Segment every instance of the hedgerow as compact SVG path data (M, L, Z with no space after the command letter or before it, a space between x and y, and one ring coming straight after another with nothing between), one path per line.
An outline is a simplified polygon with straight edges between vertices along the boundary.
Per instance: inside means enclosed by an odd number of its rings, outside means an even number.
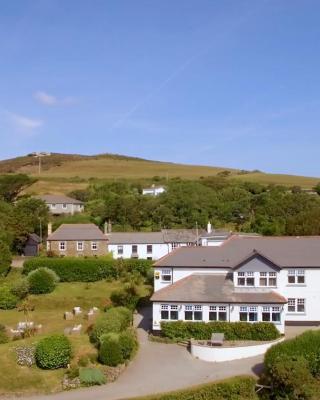
M171 339L178 340L184 340L193 338L200 340L209 340L213 332L224 333L226 340L250 340L263 341L274 340L280 337L280 333L273 323L259 322L253 324L245 322L208 322L210 323L201 322L193 323L195 322L174 321L176 322L162 322L161 325L162 335Z
M69 257L36 257L25 261L23 268L23 273L28 274L33 270L44 267L51 269L57 274L62 282L92 282L101 280L107 278L117 279L125 273L130 273L137 272L146 277L153 263L149 260L121 259L117 260L111 259L108 257L91 257L87 258Z

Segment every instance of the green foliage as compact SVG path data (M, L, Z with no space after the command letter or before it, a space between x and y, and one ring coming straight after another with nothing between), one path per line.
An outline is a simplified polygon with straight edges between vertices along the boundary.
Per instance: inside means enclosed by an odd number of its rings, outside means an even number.
M96 368L80 368L79 372L79 376L81 384L85 386L101 385L106 383L106 378L102 372L102 371Z
M104 334L112 332L119 333L126 329L131 324L132 320L132 312L128 309L124 307L115 307L109 309L103 314L98 317L90 333L90 341L93 343L98 344L101 336Z
M12 259L10 250L8 244L2 240L0 240L0 276L6 276L10 270L11 266L11 263Z
M27 278L23 278L25 279L21 279L16 282L14 282L11 288L11 292L18 298L21 300L25 298L28 295L30 287L29 288L29 283Z
M24 262L23 273L27 274L31 271L38 268L45 267L53 270L59 277L62 282L92 282L108 278L117 279L125 273L132 273L137 272L144 276L146 276L151 267L153 263L148 260L136 260L132 259L120 260L115 260L110 257L101 257L97 258L93 257L87 258L68 257L58 258L52 257L48 258L44 257L35 257Z
M209 340L213 332L224 333L226 340L254 340L261 341L274 340L279 338L280 334L274 324L266 322L258 322L253 324L245 322L208 322L210 323L201 322L193 323L195 322L174 321L176 322L162 322L161 325L162 334L166 337L177 340L184 340L193 338L200 340Z
M13 294L8 286L1 286L0 289L0 309L2 309L6 310L15 308L18 302L18 298Z
M38 294L51 293L55 288L59 280L59 278L54 271L48 268L39 268L29 273L27 278L29 286L30 293L34 294Z
M16 174L12 175L0 175L0 198L8 202L13 202L21 192L31 185L36 182L36 179L32 178L27 175L23 174Z
M123 358L119 341L119 334L113 332L104 334L100 337L100 343L98 359L102 364L110 366L116 366L124 361Z
M45 369L54 369L66 367L69 363L71 358L72 352L71 344L69 340L66 336L62 335L52 335L41 340L36 346L36 351L35 356L38 367Z
M9 338L7 334L6 329L4 325L0 324L0 344L3 344L8 342L9 340Z
M132 283L128 283L130 284L125 284L125 286L121 289L116 290L112 292L110 298L114 306L123 306L129 308L127 309L135 310L136 307L140 298L140 297L137 286Z
M134 331L130 329L128 329L120 333L119 338L119 343L123 359L126 360L131 359L135 353L138 347L138 344L136 336Z
M164 394L152 395L152 396L136 398L136 400L258 400L258 396L255 392L255 386L256 380L252 377L238 377L230 379L217 383L211 383L192 388Z

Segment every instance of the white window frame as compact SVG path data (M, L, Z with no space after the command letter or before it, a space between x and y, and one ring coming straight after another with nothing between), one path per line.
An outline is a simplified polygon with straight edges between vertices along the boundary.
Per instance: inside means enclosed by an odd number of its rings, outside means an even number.
M59 251L66 251L67 247L67 245L66 241L60 241L59 244Z
M261 317L262 322L271 322L275 324L281 324L281 307L279 306L262 306L262 310ZM263 314L265 314L269 315L269 319L268 320L264 320L263 318ZM279 315L279 320L277 319L275 319L274 315Z
M161 272L161 281L164 282L169 283L167 282L172 282L172 269L162 269ZM168 277L170 276L170 279L164 279L165 276Z
M303 314L307 313L306 312L306 299L304 298L288 298L288 313ZM299 306L302 306L303 304L303 310L299 310ZM290 308L292 309L289 309Z
M160 310L160 319L163 321L177 321L179 318L179 309L178 305L162 304L161 303ZM162 318L162 313L163 311L168 312L168 318ZM176 314L176 318L172 318L174 314L175 316Z
M67 203L63 203L62 205L62 209L67 209L68 208L68 204Z
M146 253L148 254L152 254L153 252L153 245L151 244L147 244L146 249ZM151 245L151 251L148 251L148 247L150 247Z
M244 322L252 322L250 323L258 322L259 315L257 306L240 306L239 309L239 321ZM246 320L241 320L240 318L240 314L245 314L247 315ZM250 319L250 314L252 314L256 315L256 318L252 319Z
M226 306L218 305L210 305L209 308L209 322L220 321L227 321L228 317L228 313L227 308ZM210 313L215 313L216 315L216 319L210 319ZM222 316L220 315L224 315L225 313L225 319L220 317Z
M306 284L306 277L305 270L303 269L289 269L288 272L287 279L288 285L297 285L297 286ZM289 282L289 278L291 277L291 278L293 277L294 282ZM300 278L303 277L303 282L299 282L299 278Z
M50 206L51 209L56 209L56 204L55 203L51 203Z
M117 254L119 255L123 255L124 251L124 246L122 245L117 245Z
M91 250L93 251L97 251L98 249L98 242L94 241L92 242L91 243Z
M203 309L202 305L185 305L184 308L184 320L187 321L192 321L199 322L203 321ZM185 313L187 312L191 312L192 319L186 319L185 317ZM201 319L195 318L195 315L197 315L197 313L201 313Z
M260 272L259 275L259 286L262 287L277 287L277 273L275 272ZM266 279L266 285L261 285L261 279ZM275 279L275 285L271 285L270 282L273 279Z
M245 271L241 271L237 272L237 286L244 287L255 287L255 279L254 272L249 271L243 272ZM248 279L253 279L253 285L248 285ZM239 284L239 279L243 279L244 280L244 284Z
M84 249L84 242L82 241L77 241L77 251L83 251Z

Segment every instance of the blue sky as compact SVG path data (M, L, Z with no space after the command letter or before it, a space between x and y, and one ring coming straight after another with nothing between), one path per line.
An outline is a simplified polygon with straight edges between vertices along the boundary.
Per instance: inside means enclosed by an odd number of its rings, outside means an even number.
M231 167L315 176L320 176L319 150L320 140L320 80L319 76L320 66L320 2L316 0L233 0L85 0L0 0L0 158L6 158L38 150L87 154L110 152L168 161Z

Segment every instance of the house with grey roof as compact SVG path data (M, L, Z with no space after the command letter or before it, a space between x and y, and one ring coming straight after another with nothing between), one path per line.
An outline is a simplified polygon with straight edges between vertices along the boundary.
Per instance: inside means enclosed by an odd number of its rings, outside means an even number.
M90 223L86 224L62 224L56 231L52 232L52 225L48 224L47 250L59 256L102 256L108 254L108 238L95 224Z
M68 214L72 215L76 213L80 213L84 211L84 204L83 202L64 195L53 195L50 194L46 195L41 195L36 197L44 201L47 205L51 214L55 215Z
M232 235L221 246L183 247L178 249L158 260L154 265L154 293L151 299L153 303L153 331L161 330L161 321L237 321L256 322L261 321L274 323L282 334L286 324L320 325L320 236L312 237L271 237Z
M209 232L203 229L164 229L158 232L112 232L108 233L109 249L112 253L114 258L135 258L157 260L168 254L175 249L181 247L190 247L200 245L210 246L219 245L230 236L230 232L223 230L210 230Z

